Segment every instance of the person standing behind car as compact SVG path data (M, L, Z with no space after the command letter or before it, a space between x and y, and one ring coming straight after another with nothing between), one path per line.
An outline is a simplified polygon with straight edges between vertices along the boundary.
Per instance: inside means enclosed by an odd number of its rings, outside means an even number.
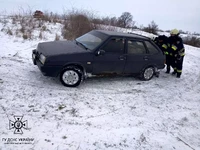
M183 44L182 39L179 35L179 31L177 29L173 29L172 31L171 29L169 40L169 47L172 51L174 59L174 64L175 62L174 68L174 72L171 74L176 75L177 78L180 78L182 73L183 61L185 54L185 49Z
M153 40L156 45L164 52L162 53L166 53L167 51L167 37L165 35L161 35L157 37Z
M166 61L167 69L166 73L170 73L170 66L174 67L173 63L174 65L173 60L174 60L172 56L172 53L168 47L169 44L168 37L164 35L161 35L157 37L156 38L154 41L161 50L162 50L166 57Z

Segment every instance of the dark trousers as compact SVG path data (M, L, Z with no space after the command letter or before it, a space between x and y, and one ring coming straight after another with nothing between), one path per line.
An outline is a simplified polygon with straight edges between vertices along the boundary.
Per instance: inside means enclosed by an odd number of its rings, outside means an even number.
M182 57L178 60L176 60L175 66L177 74L177 76L180 76L182 73L183 61L184 57Z
M170 65L173 69L175 66L175 62L174 57L170 56L171 55L166 55L166 62L167 68L167 72L170 72Z

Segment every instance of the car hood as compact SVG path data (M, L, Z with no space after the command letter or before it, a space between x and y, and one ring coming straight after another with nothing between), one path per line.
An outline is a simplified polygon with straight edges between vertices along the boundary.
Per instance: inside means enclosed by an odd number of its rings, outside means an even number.
M65 54L80 53L87 52L87 50L77 45L76 44L75 42L71 41L54 41L50 42L46 42L40 43L38 45L37 51L40 53L44 54L46 56L50 56L61 55Z

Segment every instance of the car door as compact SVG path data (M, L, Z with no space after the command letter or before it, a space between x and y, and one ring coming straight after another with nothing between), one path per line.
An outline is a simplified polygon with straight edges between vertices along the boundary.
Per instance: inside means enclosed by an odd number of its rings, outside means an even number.
M136 39L127 39L127 59L124 71L125 74L135 73L139 73L149 62L149 57L147 53L147 50L145 46L143 41Z
M149 64L151 64L155 66L159 69L160 69L164 68L165 58L165 56L162 51L157 48L149 41L144 41L144 42L146 46L148 51L147 50L148 54Z
M93 74L105 74L103 73L114 74L112 73L120 74L123 72L126 60L125 49L125 40L122 38L116 37L112 37L96 51L96 56L94 57L93 68Z

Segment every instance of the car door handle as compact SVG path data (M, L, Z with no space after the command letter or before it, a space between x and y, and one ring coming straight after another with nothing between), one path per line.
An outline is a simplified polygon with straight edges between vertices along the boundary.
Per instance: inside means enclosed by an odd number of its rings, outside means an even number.
M126 56L121 56L120 55L119 60L126 60Z

